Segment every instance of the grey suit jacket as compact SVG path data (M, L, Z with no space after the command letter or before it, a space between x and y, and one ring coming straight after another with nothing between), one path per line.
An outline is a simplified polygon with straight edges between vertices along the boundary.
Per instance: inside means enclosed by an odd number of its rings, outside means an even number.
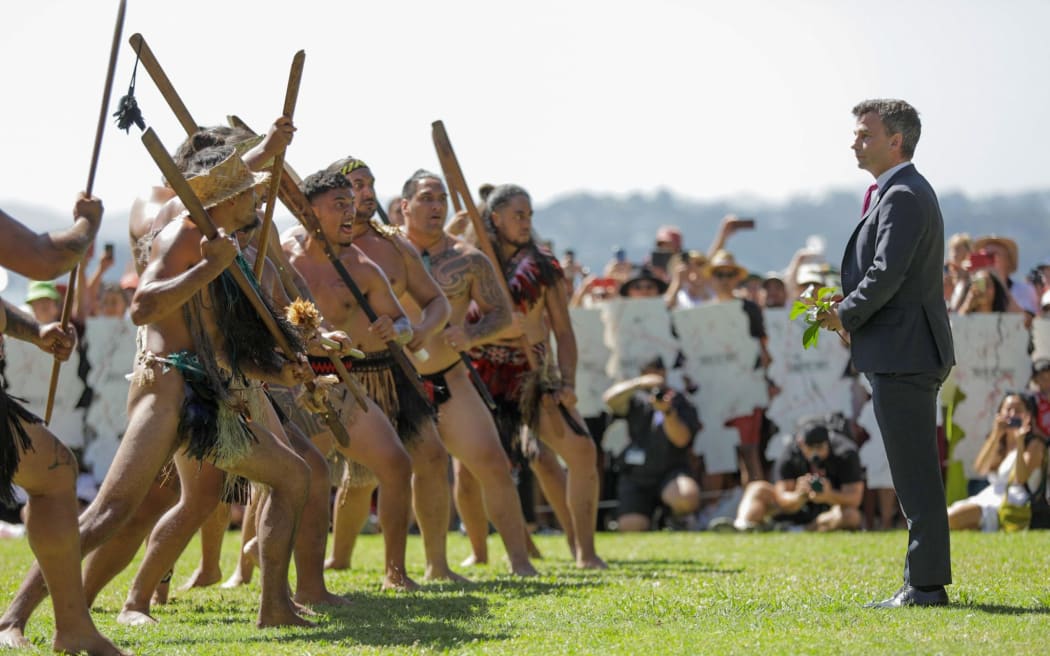
M850 333L853 362L858 371L869 373L909 373L945 369L955 364L954 350L947 310L943 297L943 221L934 190L912 164L894 174L854 231L845 250L841 270L844 298L838 308L844 328Z

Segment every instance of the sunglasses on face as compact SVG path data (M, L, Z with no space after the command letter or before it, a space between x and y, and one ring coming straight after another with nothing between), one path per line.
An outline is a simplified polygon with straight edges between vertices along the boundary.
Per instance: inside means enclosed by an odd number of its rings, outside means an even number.
M734 279L736 277L736 273L732 271L727 271L723 270L713 272L713 277L724 280Z

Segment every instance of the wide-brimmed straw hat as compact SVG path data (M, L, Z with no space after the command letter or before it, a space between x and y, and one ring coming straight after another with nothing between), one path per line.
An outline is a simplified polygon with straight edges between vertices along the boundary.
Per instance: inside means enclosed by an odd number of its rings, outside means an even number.
M236 152L231 149L230 155L204 173L188 179L188 183L205 208L210 209L245 192L268 182L270 178L270 172L252 172Z
M974 252L983 249L988 245L996 245L1006 250L1008 258L1008 270L1011 274L1018 269L1019 251L1017 243L1011 238L995 235L989 235L978 238L974 243Z
M737 279L741 279L747 276L749 272L746 268L737 264L733 255L725 250L718 250L709 261L707 265L708 276L719 270L733 270Z

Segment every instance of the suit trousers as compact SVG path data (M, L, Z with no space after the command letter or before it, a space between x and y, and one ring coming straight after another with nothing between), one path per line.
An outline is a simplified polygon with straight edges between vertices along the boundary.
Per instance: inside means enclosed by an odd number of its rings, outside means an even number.
M936 441L936 413L937 393L950 369L914 373L866 373L871 384L873 408L883 437L893 482L909 531L909 537L904 569L904 583L916 586L935 586L951 584L950 542L945 493Z

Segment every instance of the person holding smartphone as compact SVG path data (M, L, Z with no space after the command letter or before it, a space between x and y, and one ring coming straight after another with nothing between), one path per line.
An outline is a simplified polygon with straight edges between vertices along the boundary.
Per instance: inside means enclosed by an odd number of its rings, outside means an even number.
M999 510L1006 498L1013 504L1021 505L1029 499L1030 491L1040 489L1045 470L1043 461L1047 452L1046 441L1032 430L1037 411L1035 398L1027 392L1008 392L1001 401L991 429L974 463L975 470L987 478L988 485L976 495L953 503L948 509L949 526L953 530L977 530L992 532L999 530Z

